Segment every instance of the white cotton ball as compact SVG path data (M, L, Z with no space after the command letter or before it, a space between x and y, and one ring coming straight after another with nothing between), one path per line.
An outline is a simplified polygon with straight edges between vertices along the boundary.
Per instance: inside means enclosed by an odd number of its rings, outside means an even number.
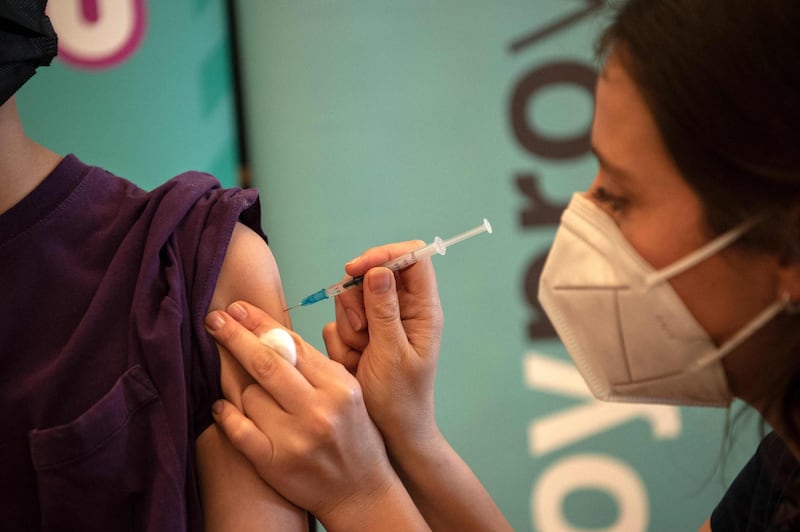
M285 330L280 328L275 328L264 333L259 336L260 342L270 348L276 351L293 365L296 365L296 348L293 337Z

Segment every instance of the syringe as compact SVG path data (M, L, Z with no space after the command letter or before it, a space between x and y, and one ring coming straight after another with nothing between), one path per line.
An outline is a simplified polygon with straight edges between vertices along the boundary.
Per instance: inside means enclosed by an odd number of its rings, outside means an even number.
M484 218L482 224L474 228L459 234L447 240L443 240L437 235L432 242L418 249L389 261L381 266L397 271L409 267L423 258L436 254L445 255L448 247L484 232L492 234L492 228L488 220ZM339 282L317 291L304 298L297 304L286 309L287 311L302 306L307 306L326 299L337 296L342 293L363 283L364 276L362 275Z

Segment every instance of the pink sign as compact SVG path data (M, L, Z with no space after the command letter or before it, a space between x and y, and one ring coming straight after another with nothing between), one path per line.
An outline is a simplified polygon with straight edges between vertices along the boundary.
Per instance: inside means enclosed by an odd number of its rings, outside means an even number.
M143 38L146 24L146 11L145 0L49 0L47 9L47 13L58 35L59 41L59 58L66 63L79 68L90 69L104 69L116 66L127 60L136 50Z

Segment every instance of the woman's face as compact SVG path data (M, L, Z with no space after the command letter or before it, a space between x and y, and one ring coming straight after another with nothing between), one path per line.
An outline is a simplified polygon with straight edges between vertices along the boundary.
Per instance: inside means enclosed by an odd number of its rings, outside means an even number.
M592 129L592 147L599 163L599 170L586 195L602 207L613 218L628 241L652 267L660 270L700 247L713 238L705 222L703 206L698 195L687 184L668 152L640 92L623 67L616 54L612 52L599 78L596 90L596 106ZM776 257L746 253L733 246L671 279L671 284L698 322L717 344L721 344L778 297L779 289L776 275L778 264Z

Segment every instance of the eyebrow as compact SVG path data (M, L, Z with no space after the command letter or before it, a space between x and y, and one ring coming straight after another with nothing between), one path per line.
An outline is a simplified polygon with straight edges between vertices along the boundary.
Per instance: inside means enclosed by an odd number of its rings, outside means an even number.
M610 163L597 149L593 143L591 146L591 151L601 166L614 175L628 181L632 180L632 174L626 170Z

